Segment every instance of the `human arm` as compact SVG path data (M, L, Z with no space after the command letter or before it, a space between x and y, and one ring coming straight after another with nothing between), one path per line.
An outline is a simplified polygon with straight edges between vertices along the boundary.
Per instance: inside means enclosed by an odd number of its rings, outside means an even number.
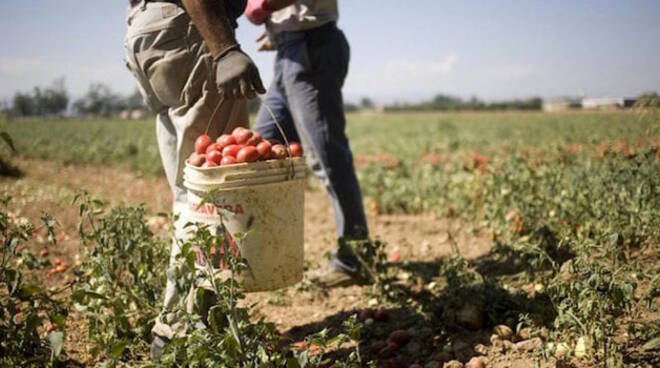
M254 98L256 93L265 93L265 89L255 65L248 55L242 52L235 38L234 32L225 9L224 2L229 0L182 0L183 6L197 28L214 58L216 66L216 81L221 95L230 98Z

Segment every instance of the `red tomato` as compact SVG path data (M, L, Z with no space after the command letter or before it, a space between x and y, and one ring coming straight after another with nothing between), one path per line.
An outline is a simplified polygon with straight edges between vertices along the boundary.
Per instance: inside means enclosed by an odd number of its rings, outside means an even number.
M303 155L303 151L301 146L300 144L296 142L293 142L289 144L289 149L293 157L300 157Z
M272 139L269 139L269 141L272 145L281 144L283 143L279 140L275 138Z
M223 148L232 144L236 144L236 141L233 135L227 134L223 134L217 139L216 143L222 148Z
M213 143L209 145L206 150L205 153L208 154L212 151L221 151L221 150L220 146L216 143Z
M237 163L237 161L234 157L230 156L225 156L227 157L223 157L220 164L222 166L229 165Z
M359 315L359 320L364 322L365 321L370 318L373 319L374 317L374 313L375 313L373 309L365 309L361 311Z
M256 147L259 154L262 158L266 156L269 152L270 154L271 148L272 146L270 142L266 141L261 141Z
M201 154L205 153L207 148L212 142L211 138L207 135L200 135L196 140L194 145L195 147L195 152L199 154Z
M257 146L261 141L262 143L262 138L260 134L256 132L253 132L252 136L247 140L246 145L251 146Z
M230 145L226 147L222 150L222 153L223 157L229 156L236 157L236 156L242 147L242 146L233 144L235 145Z
M392 342L399 345L404 345L408 343L412 338L412 335L406 330L396 330L392 332L391 332L389 336L388 341Z
M369 347L370 352L374 355L376 355L380 352L385 348L387 347L387 343L385 341L379 340L374 340L376 341L372 341Z
M198 167L202 165L206 160L205 155L196 153L197 152L193 152L188 159L189 164L193 166Z
M217 167L219 165L213 161L208 160L200 167L205 168Z
M259 154L256 148L257 147L249 146L244 146L238 153L236 157L238 163L247 162L252 162L256 161L259 157Z
M207 161L211 161L219 165L223 157L219 150L213 150L206 154L206 157Z
M246 130L247 130L247 128L240 126L237 127L233 130L231 134L233 135L238 133L239 132Z
M374 314L374 320L378 322L387 322L389 319L389 314L387 310L383 308L379 308Z
M273 153L272 150L269 150L265 155L261 157L261 160L271 160L275 158Z
M235 129L232 133L232 134L236 140L237 145L238 144L243 144L247 142L252 136L253 132L247 129L240 127Z
M277 145L273 145L271 151L272 149L273 158L278 159L282 159L288 157L288 155L286 147L280 144L275 144Z

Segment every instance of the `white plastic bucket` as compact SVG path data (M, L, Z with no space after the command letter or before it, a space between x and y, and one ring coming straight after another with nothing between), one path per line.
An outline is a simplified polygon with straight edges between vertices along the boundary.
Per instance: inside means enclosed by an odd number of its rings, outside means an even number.
M203 198L210 190L218 189L219 205L224 209L222 222L229 234L248 234L238 245L241 256L247 260L250 270L241 274L241 281L245 292L274 290L295 284L302 279L304 262L303 229L305 170L304 160L300 158L285 159L207 168L202 168L186 165L184 172L184 185L188 190L188 206L186 215L188 221L215 226L220 225L221 219L213 205L199 206Z

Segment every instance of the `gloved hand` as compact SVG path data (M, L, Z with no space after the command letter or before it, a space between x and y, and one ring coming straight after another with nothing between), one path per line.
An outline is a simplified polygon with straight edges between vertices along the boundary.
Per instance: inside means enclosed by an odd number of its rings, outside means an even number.
M254 98L257 92L261 94L266 92L256 66L249 56L244 53L237 44L226 49L213 58L216 65L216 81L220 94L225 98L233 99L248 98Z
M257 25L263 24L266 20L275 10L269 4L267 0L249 0L244 13L247 19L254 24Z

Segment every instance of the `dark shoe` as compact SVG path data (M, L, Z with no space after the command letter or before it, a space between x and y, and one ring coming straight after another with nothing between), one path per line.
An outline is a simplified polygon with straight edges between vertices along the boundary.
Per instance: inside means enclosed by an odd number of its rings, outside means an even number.
M329 288L334 287L347 286L359 283L358 271L357 267L353 267L335 257L334 256L326 266L313 272L310 276L311 281L321 286Z
M152 341L150 352L151 359L154 361L159 361L164 351L164 349L166 345L169 341L165 338L155 335Z

